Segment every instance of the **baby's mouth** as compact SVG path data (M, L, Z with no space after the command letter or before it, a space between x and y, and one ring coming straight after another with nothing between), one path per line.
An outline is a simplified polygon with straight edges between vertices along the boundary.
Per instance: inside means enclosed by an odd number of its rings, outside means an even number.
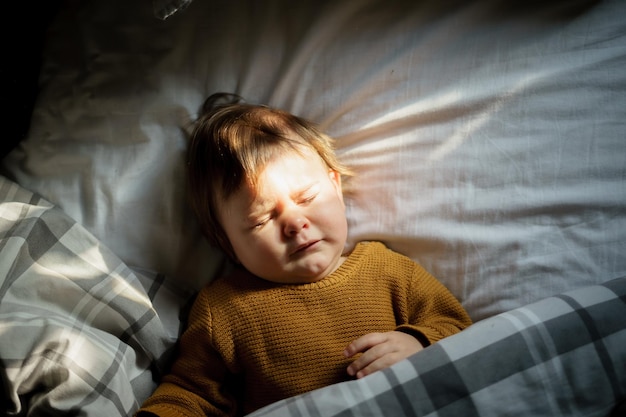
M314 246L320 241L318 240L311 240L296 247L296 249L291 252L290 256L298 255L305 252Z

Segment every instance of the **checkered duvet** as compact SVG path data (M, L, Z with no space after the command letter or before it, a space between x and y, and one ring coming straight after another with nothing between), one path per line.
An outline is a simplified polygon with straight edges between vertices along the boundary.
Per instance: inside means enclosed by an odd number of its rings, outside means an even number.
M130 416L151 391L179 331L179 311L190 295L171 285L163 276L132 270L85 229L48 202L0 176L0 368L3 415L51 415ZM494 416L517 415L542 416L590 416L625 415L619 405L626 395L626 277L559 295L486 319L390 368L360 380L338 384L279 402L256 412L253 416Z
M160 313L176 317L185 297L159 275L133 271L80 225L68 217L58 208L0 176L0 372L2 393L0 415L54 415L129 416L156 385L152 379L158 375L160 362L165 359L177 336L177 328L162 321Z
M444 417L529 416L537 417L572 416L626 416L626 277L591 286L546 299L481 321L460 333L445 339L404 361L361 380L352 381L328 387L274 404L254 413L254 417L299 416L303 417L358 416L432 416Z

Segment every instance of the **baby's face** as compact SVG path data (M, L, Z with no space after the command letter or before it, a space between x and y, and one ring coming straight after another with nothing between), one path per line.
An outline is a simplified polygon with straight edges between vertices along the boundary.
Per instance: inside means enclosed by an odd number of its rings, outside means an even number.
M335 271L344 259L342 255L347 236L347 224L342 193L340 174L328 168L315 152L307 150L301 154L290 152L274 159L260 172L256 189L245 185L235 194L219 205L221 223L241 264L253 274L272 282L294 284L316 282Z

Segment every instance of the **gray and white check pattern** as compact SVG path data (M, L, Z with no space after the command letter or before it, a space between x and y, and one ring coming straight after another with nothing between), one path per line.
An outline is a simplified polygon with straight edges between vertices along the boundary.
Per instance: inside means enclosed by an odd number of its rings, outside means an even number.
M185 298L160 275L134 272L91 234L56 207L5 178L0 176L0 369L4 401L0 414L51 415L81 411L82 415L105 416L129 416L154 388L153 376L157 376L161 360L165 359L177 336L177 329L165 327L158 314L160 308L172 310L180 308Z

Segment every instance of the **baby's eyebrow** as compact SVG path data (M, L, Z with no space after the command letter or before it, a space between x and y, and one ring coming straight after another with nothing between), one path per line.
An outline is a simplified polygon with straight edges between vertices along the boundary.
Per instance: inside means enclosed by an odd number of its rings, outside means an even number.
M264 201L259 201L259 199L254 199L248 207L247 214L247 219L251 221L255 221L260 217L272 211L273 210L272 203L266 200Z
M294 191L291 196L291 198L299 198L311 192L311 190L315 188L318 182L314 182L314 183L309 184L299 189Z

